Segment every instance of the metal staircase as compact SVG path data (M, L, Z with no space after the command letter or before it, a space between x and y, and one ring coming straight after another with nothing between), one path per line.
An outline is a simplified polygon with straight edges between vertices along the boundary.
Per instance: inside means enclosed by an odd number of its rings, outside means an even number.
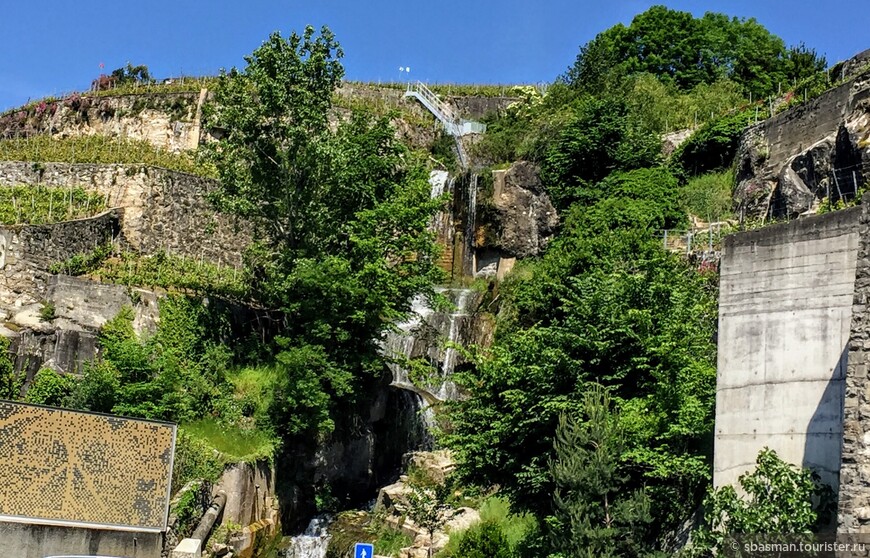
M463 135L474 133L483 133L486 128L484 124L477 122L462 119L453 107L443 101L422 82L418 81L413 84L409 84L404 96L415 98L429 110L443 126L446 132L455 138L460 161L463 167L467 167L467 157L462 143L460 139Z
M458 115L451 106L444 102L422 82L419 81L414 84L409 84L404 97L413 97L420 101L442 124L449 134L457 137L462 135L462 128L461 121Z

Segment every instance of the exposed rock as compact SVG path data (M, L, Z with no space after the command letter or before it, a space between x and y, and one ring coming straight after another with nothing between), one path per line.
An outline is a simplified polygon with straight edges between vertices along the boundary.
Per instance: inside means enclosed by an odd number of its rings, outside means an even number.
M493 172L493 191L492 204L495 212L494 223L488 224L494 227L495 236L490 245L500 250L505 256L522 258L538 255L544 250L558 223L558 215L548 196L544 191L537 166L531 162L521 161L513 164L510 168Z
M691 136L694 130L690 128L690 129L679 130L662 135L662 152L663 156L668 157L684 142Z
M846 83L829 91L817 98L779 114L745 130L737 154L737 183L734 194L737 210L741 217L759 217L774 218L793 217L816 210L824 197L833 202L853 200L870 173L870 72L865 66L865 71Z
M159 148L176 152L196 148L200 140L200 127L197 117L203 96L196 92L178 93L155 93L97 97L74 94L62 100L36 103L0 116L0 137L25 137L39 133L65 137L92 136L121 137L134 140L144 140Z
M434 451L421 451L410 453L410 464L418 469L435 483L440 484L444 483L449 475L454 471L456 465L451 452L448 450L436 450Z
M832 79L847 79L863 73L870 65L870 48L856 55L850 59L834 66L832 69Z

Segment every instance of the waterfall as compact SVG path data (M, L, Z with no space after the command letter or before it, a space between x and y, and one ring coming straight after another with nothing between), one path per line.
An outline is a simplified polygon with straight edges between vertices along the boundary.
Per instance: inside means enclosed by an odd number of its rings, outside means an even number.
M464 318L468 318L468 302L471 297L472 291L468 289L456 289L456 311L449 314L448 321L446 343L440 367L440 374L442 382L438 392L438 397L442 400L450 400L458 398L458 392L454 383L450 379L454 371L456 358L456 350L453 344L461 344L460 333L460 324L465 321Z
M331 537L326 530L331 522L330 518L323 516L318 516L313 518L302 535L292 537L291 542L284 555L287 558L325 558L329 541Z
M437 242L444 248L441 264L442 268L448 271L452 270L452 249L454 238L453 228L454 224L452 207L447 207L438 211L435 215L430 226L430 230L435 233ZM455 182L455 177L450 177L448 171L432 171L429 178L431 198L437 198L446 193L452 193Z
M447 185L449 174L447 171L438 170L434 170L430 172L429 182L431 186L431 198L436 198L442 195L445 191L445 186Z
M457 361L457 350L451 344L463 345L467 344L471 316L469 307L474 298L472 289L457 289L437 288L436 291L446 297L454 307L450 312L443 312L432 309L422 297L416 297L412 302L411 316L404 322L397 324L396 330L389 332L382 346L383 353L389 357L410 359L423 357L428 359L434 368L438 371L437 376L430 378L429 385L415 385L408 376L408 370L398 363L390 363L389 367L393 375L393 385L416 393L422 397L428 405L441 401L455 399L459 396L456 387L451 380Z
M478 182L479 174L473 173L470 178L468 185L465 228L464 232L465 236L464 256L463 263L463 273L469 277L473 277L475 273L475 245L476 203Z
M383 345L383 353L389 357L402 357L410 359L415 355L415 348L418 344L417 331L427 318L432 315L433 311L428 305L423 297L418 295L412 300L410 317L404 322L397 324L397 331L389 332ZM389 363L388 366L393 374L393 386L412 391L417 391L409 377L407 369L396 363Z

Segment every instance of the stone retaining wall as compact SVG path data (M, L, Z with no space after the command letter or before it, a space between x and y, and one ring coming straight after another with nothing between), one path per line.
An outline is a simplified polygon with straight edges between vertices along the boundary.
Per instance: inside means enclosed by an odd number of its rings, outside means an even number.
M80 187L106 195L109 207L124 207L121 229L129 246L146 254L162 250L225 265L241 266L243 252L251 238L246 226L234 218L217 212L206 197L218 186L214 180L161 168L138 165L114 165L47 163L40 167L24 162L1 162L0 167L0 187L21 184L41 184L51 187Z

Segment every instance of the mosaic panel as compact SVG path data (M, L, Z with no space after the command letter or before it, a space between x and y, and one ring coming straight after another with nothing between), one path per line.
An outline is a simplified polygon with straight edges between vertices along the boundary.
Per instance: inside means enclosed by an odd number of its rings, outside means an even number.
M0 401L0 515L28 520L120 526L136 529L165 529L166 517L174 451L175 425Z

